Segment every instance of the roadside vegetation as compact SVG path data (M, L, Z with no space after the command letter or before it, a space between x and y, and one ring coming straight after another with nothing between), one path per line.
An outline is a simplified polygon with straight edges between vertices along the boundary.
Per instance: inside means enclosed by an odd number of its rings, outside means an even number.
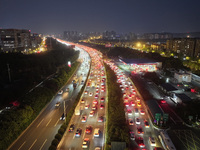
M21 92L21 95L15 95L15 100L17 99L20 104L18 107L11 107L11 109L1 112L0 117L0 149L7 149L10 144L24 131L37 116L40 112L53 97L58 91L68 80L74 72L79 65L79 63L75 61L78 57L79 53L74 52L70 49L68 53L66 48L64 49L53 50L37 56L36 54L29 56L30 55L25 56L17 53L16 57L21 56L18 58L16 58L16 62L12 60L13 66L19 67L16 69L15 67L15 75L19 77L23 82L30 80L29 84L25 86L22 85L22 88L19 87ZM23 89L26 87L28 89L33 82L41 81L45 77L41 75L51 75L48 73L53 73L55 71L53 76L47 80L46 80L39 86L35 88L30 92L22 96L27 90ZM71 68L66 65L67 59L73 60ZM11 100L12 95L12 91L8 92L7 95ZM8 58L10 59L15 57L15 54L9 54ZM4 103L7 99L1 97L1 102ZM63 59L62 61L55 62L57 58ZM24 74L25 79L19 76ZM24 64L21 62L25 63L26 67L20 65ZM51 70L51 66L56 68ZM38 76L37 79L33 77ZM10 83L14 85L15 87L15 83ZM18 70L20 67L22 70ZM18 61L21 63L16 63ZM41 76L39 78L38 74ZM9 57L10 55L13 57ZM64 58L65 56L65 62Z
M25 55L21 53L0 53L0 104L0 108L4 108L7 105L12 101L14 101L19 100L22 96L39 83L44 80L48 77L54 74L59 71L59 68L66 66L68 61L75 62L79 55L79 52L72 49L67 48L64 44L56 43L56 41L52 39L52 50L50 50L36 54ZM11 80L9 82L9 76L8 71L10 68L10 78Z
M108 115L107 122L107 127L106 148L107 150L111 149L111 142L126 142L127 145L129 142L129 131L128 126L126 122L124 107L122 96L123 96L120 88L118 83L116 82L117 80L117 78L114 72L115 71L112 71L108 65L104 64L104 65L106 69L108 92L108 106L107 117Z

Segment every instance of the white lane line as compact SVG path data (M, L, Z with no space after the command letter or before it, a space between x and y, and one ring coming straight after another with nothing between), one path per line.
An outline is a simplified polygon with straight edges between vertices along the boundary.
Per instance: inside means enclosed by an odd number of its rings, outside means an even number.
M36 139L28 150L30 150L36 142L38 140Z
M38 128L40 124L41 124L44 119L43 118L37 126L37 128Z
M50 119L48 123L46 124L46 128L50 122L52 119Z
M25 143L26 143L26 141L17 149L20 150Z
M58 119L58 120L54 126L55 128L58 123L60 119Z
M75 138L75 134L74 133L73 140Z
M85 132L84 132L82 140L83 138L84 140L85 134Z
M42 150L43 147L47 140L48 139L46 139L40 148L40 150Z

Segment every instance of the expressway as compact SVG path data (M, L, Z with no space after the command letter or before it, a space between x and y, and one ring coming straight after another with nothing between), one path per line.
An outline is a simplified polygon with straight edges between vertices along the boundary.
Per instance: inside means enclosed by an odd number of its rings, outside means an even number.
M67 131L64 135L57 149L64 150L79 150L83 148L86 149L93 150L98 147L101 149L103 149L105 141L104 139L105 133L105 129L104 131L106 118L105 115L105 107L107 103L106 100L106 87L105 89L106 83L105 79L106 80L104 68L101 60L98 53L92 50L90 51L88 50L92 60L90 73L85 89L79 102L76 109L81 108L80 114L77 113L76 110L71 120L67 129ZM74 124L74 127L72 131L68 131L70 126L70 125ZM89 143L83 146L83 142L85 138L88 142ZM94 137L95 129L98 131L96 135ZM90 126L89 130L86 130L86 127L88 127ZM102 116L103 118L102 120L98 117ZM79 132L76 130L80 129Z
M90 58L87 52L83 51L80 50L79 60L81 64L74 74L75 77L79 79L79 83L76 89L73 88L72 81L74 77L70 79L67 83L50 102L46 106L41 112L38 116L26 130L12 143L8 149L11 150L44 150L48 149L58 130L63 123L63 120L59 120L62 115L64 111L64 103L66 108L65 112L68 112L73 104L75 99L81 88L84 82L80 82L83 80L85 81L89 70L90 62ZM60 103L56 106L55 106L58 101Z

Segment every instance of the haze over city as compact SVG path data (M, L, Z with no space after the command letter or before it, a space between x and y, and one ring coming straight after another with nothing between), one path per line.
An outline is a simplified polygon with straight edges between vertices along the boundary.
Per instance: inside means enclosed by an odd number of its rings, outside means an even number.
M200 44L200 0L79 0L0 0L0 150L94 150L200 150Z
M0 0L0 28L9 28L30 29L32 32L48 34L55 33L62 33L66 30L73 30L81 32L102 32L106 30L113 30L119 33L130 32L139 33L162 32L194 32L200 30L200 8L199 10L200 1L194 0L189 1L187 0L144 0L140 1L134 0L103 0L99 1L81 0L68 1L64 0L55 1L49 0L11 0Z

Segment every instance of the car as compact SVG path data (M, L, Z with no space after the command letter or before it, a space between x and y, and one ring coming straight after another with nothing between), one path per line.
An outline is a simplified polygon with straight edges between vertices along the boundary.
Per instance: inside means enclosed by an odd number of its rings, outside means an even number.
M139 102L138 101L137 106L141 107L141 103Z
M138 118L135 119L136 124L140 124L140 119Z
M66 92L69 92L69 88L66 88Z
M129 109L128 111L127 109L128 116L131 116L132 115L132 111Z
M82 132L82 129L80 128L78 128L75 133L75 137L80 137Z
M85 102L85 100L83 99L81 99L81 103L84 104Z
M89 96L93 96L93 93L91 92L90 91Z
M86 122L87 120L87 116L86 115L82 117L81 122Z
M145 115L145 111L141 109L140 112L141 115Z
M101 150L101 148L99 147L95 147L95 149L93 150Z
M100 135L100 129L99 128L95 128L94 133L94 137L99 137Z
M105 89L103 88L102 87L101 92L105 92Z
M129 102L131 103L131 106L135 106L135 105L134 101Z
M88 91L85 91L84 94L88 94Z
M96 94L99 94L99 91L96 91Z
M87 87L90 87L90 83L89 84L88 82Z
M124 103L127 108L129 105L129 104L130 103L126 102Z
M145 145L142 137L139 137L137 140L138 146L141 147L145 147Z
M63 90L61 90L57 93L59 94L63 94Z
M65 117L64 112L60 118L60 120L65 120Z
M90 126L86 126L85 134L86 133L87 134L91 134L92 130L92 127Z
M140 101L140 99L137 95L136 97L136 101Z
M103 109L104 108L104 104L100 104L100 109Z
M149 124L147 120L144 121L145 128L149 128Z
M70 132L74 131L75 125L73 124L71 124L68 131Z
M139 113L139 112L138 108L133 109L135 110L135 115L138 115Z
M89 116L92 117L93 117L95 113L93 109L92 112L91 110Z
M131 140L135 140L135 135L133 131L130 131L130 138Z
M98 122L103 122L104 118L105 117L102 116L98 117Z
M100 100L100 102L104 102L105 100L106 99L102 97Z
M137 129L137 133L140 134L144 134L144 133L141 127L140 127L138 128Z
M82 86L84 84L84 80L82 80L81 82Z
M93 100L93 104L97 105L98 103L98 101L97 100Z
M151 146L156 146L156 143L154 138L153 137L149 137L149 141Z
M95 99L98 99L98 95L95 95Z
M124 88L127 90L130 88L128 87Z
M96 110L97 108L96 104L93 104L92 109L92 110Z
M89 147L89 138L84 138L82 146L83 150L84 149Z
M57 107L61 106L60 105L60 102L58 102L54 105Z
M132 119L129 119L129 125L134 125L134 123Z
M126 97L123 99L127 101L128 99L128 97Z
M90 106L88 103L86 106L85 104L85 109L89 109L89 105Z
M99 91L99 88L96 88L96 91Z

